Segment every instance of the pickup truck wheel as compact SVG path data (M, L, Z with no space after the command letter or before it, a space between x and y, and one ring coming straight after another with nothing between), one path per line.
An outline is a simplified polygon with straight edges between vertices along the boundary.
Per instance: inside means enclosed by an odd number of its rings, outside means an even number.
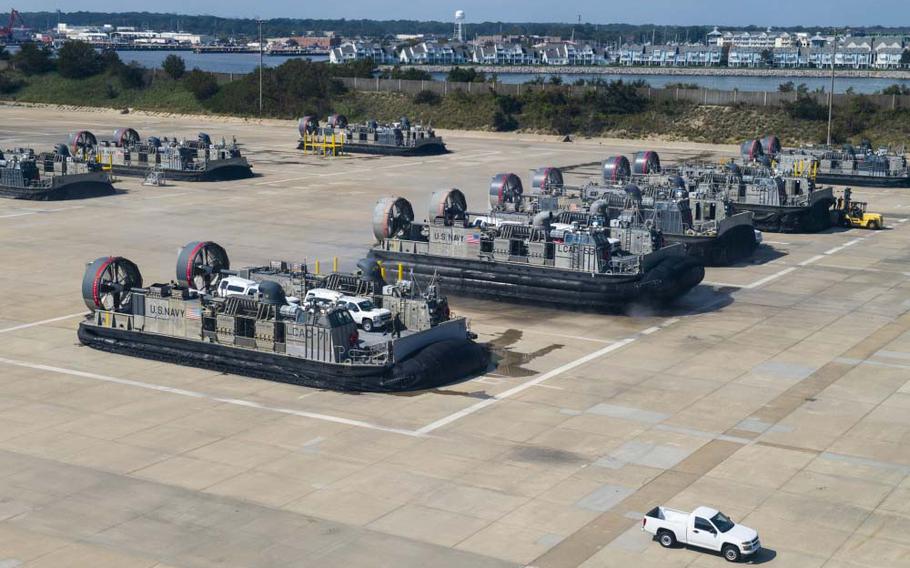
M363 331L368 332L372 331L373 327L372 321L368 319L364 319L362 323Z
M736 546L728 544L723 547L722 552L725 559L730 562L739 562L741 554L739 550Z
M666 530L662 530L658 532L658 540L661 545L665 548L671 548L675 546L677 542L676 538L673 532Z

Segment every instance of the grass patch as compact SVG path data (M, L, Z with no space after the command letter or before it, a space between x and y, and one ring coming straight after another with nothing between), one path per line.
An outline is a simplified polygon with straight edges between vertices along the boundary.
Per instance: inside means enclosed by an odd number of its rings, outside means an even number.
M160 75L147 86L143 88L132 89L124 88L117 76L102 74L82 79L66 79L54 73L29 77L25 85L17 91L3 96L2 100L13 100L26 102L116 108L135 108L145 110L181 113L204 113L205 109L181 83Z

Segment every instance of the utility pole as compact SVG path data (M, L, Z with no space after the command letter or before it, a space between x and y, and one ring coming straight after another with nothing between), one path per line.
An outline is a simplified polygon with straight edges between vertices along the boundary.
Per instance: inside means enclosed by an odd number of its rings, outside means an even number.
M263 19L257 19L259 40L258 39L259 55L259 118L262 119L263 103L263 60L262 27Z
M831 147L832 141L832 129L833 107L835 72L835 63L837 51L837 31L835 28L831 64L831 77L829 99L827 135L827 145Z

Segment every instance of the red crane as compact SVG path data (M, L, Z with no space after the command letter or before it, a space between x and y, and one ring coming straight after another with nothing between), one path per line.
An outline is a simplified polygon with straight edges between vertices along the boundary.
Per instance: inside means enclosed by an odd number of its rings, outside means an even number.
M19 12L15 9L11 9L7 26L3 27L0 27L0 38L4 38L8 39L12 38L13 30L17 21L21 28L24 27L24 22Z

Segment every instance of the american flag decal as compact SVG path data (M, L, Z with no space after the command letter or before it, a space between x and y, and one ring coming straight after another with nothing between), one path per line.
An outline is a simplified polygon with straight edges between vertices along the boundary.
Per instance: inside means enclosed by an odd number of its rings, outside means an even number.
M186 319L201 320L201 306L188 306L186 312Z
M466 236L466 243L469 244L479 244L480 242L480 237L479 233L474 233Z

